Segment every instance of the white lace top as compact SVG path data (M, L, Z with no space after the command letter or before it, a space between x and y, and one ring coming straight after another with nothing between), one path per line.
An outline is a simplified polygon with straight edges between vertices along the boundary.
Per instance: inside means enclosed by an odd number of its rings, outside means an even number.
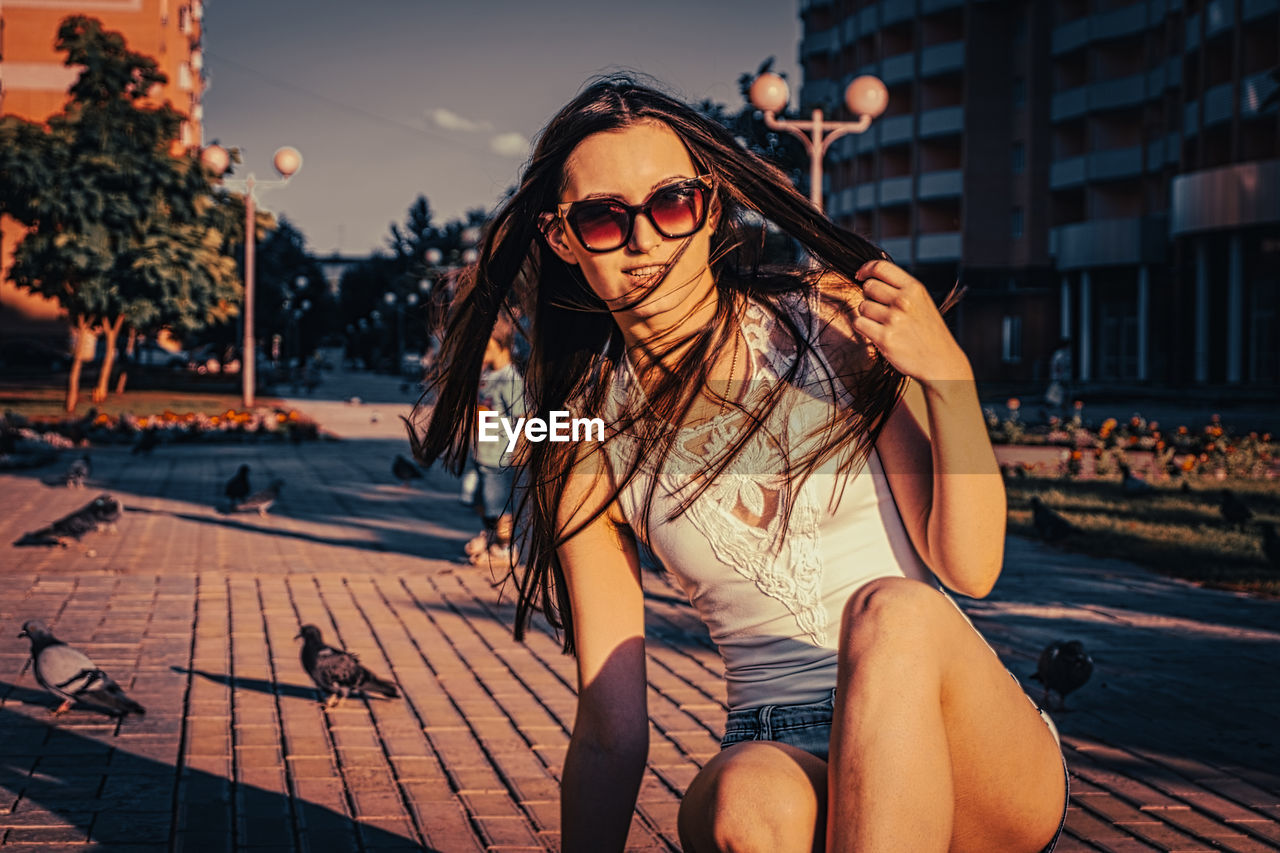
M762 429L683 514L670 521L666 516L695 490L694 477L711 457L742 435L742 413L732 409L696 426L682 429L672 453L660 473L647 526L637 524L654 473L651 460L618 495L619 507L636 530L648 530L647 544L686 594L707 626L725 664L730 709L820 701L836 683L838 633L843 607L857 589L875 577L904 576L937 583L910 543L874 449L862 469L846 476L837 474L835 460L822 465L795 493L789 519L785 512L786 489L782 453L795 460L814 440L812 428L826 422L835 403L821 364L803 364ZM767 309L748 300L741 317L753 389L771 387L795 358L788 334L776 335L778 322ZM608 407L612 416L644 399L634 373L625 361L617 372ZM638 439L624 434L609 443L608 455L615 478L641 450ZM802 329L815 334L813 314L797 296L793 315Z

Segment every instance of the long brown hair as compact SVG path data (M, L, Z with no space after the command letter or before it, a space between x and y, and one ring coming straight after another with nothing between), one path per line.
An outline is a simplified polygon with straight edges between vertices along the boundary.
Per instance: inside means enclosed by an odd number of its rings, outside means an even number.
M778 385L796 381L801 360L815 349L814 337L782 303L790 293L817 297L830 280L858 295L854 274L867 261L886 256L870 242L830 222L799 194L780 170L739 145L723 127L674 98L628 77L612 76L591 84L546 124L517 189L499 209L486 230L476 267L461 282L451 308L443 347L429 383L438 396L433 409L419 408L414 416L427 419L424 431L408 426L415 455L427 465L440 459L456 474L464 465L477 423L476 392L485 344L499 315L506 315L529 330L530 349L525 383L529 415L545 417L553 410L599 415L624 352L622 337L607 307L585 283L578 268L563 261L547 246L539 229L540 217L555 208L566 179L565 164L571 153L587 136L657 121L678 134L698 169L711 177L716 212L709 262L720 298L711 324L684 340L664 342L665 348L681 350L678 362L645 388L645 417L633 412L610 425L612 433L643 433L646 464L665 462L676 437L671 429L653 428L654 423L681 424L706 386L711 363L731 333L732 308L746 297L767 308L794 344L794 357ZM556 529L569 472L579 463L583 445L527 442L521 456L525 486L519 514L526 532L525 572L519 577L515 634L521 638L533 610L541 609L553 625L564 630L565 651L573 650L573 619L557 548L603 511L569 529ZM838 452L846 467L863 462L903 389L903 377L873 354L856 373L830 369L825 381L851 389L851 406L823 427L815 449L800 459L787 459L786 481L798 482ZM746 237L746 218L763 219L800 242L816 264L779 270L760 267ZM779 402L772 393L744 414L749 427L727 452L707 461L695 478L705 484L726 467ZM613 496L636 476L642 461L636 457L614 475ZM641 519L628 519L643 541L656 480L652 478ZM683 497L680 512L702 491Z

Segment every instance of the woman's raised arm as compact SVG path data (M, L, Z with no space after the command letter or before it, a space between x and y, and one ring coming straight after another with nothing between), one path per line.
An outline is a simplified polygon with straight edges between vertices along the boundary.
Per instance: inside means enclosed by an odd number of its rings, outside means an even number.
M919 554L945 584L960 593L981 598L990 591L1001 571L1007 510L1004 487L982 416L970 363L944 322L928 291L918 280L887 260L874 260L858 271L865 298L858 307L852 330L871 343L898 370L911 379L903 399L890 416L876 445L904 522Z

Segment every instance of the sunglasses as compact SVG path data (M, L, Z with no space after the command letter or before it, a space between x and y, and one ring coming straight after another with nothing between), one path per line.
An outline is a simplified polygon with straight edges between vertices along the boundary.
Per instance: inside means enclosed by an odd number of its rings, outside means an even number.
M667 238L682 238L695 233L705 224L711 187L708 174L659 187L640 205L631 206L614 199L590 199L557 204L556 215L566 222L583 247L589 252L600 253L617 250L629 242L633 233L636 217L641 214L645 215L658 233Z

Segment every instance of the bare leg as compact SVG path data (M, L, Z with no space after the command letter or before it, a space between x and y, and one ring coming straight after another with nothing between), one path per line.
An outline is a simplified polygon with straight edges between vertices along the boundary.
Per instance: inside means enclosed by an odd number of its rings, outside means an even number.
M842 626L840 671L831 744L828 850L867 853L908 850L924 852L1039 851L1056 831L1063 803L1065 781L1059 748L1040 716L995 655L952 603L935 589L916 581L896 578L871 582L849 601Z
M721 851L775 853L809 853L822 850L822 833L825 825L826 763L811 754L785 744L757 741L735 744L712 758L690 785L681 803L678 821L681 843L686 853L717 853Z

